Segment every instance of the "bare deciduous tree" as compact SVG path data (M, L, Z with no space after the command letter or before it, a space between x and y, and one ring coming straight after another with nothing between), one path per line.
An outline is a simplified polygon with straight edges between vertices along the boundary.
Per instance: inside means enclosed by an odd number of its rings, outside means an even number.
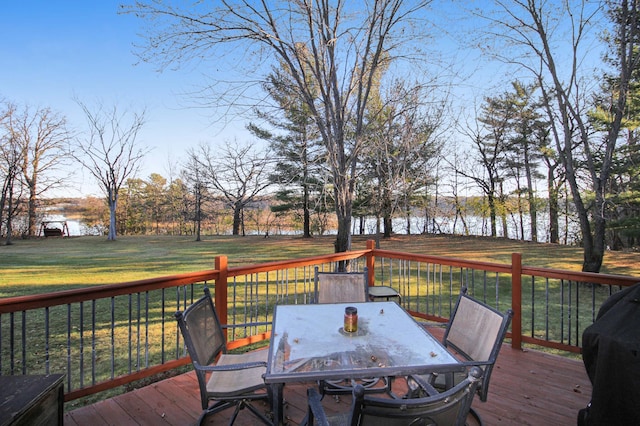
M542 90L557 147L579 220L584 251L583 271L599 272L604 258L607 203L607 194L612 167L612 160L625 108L631 76L640 56L638 45L638 18L637 1L610 2L611 7L622 14L613 27L616 42L615 55L617 59L617 87L611 107L611 122L605 135L594 136L589 124L587 114L590 100L585 97L583 60L588 55L593 55L588 38L589 30L597 19L602 16L602 3L583 0L567 1L559 4L536 0L525 0L504 1L496 0L497 12L489 18L496 29L489 36L494 41L503 41L506 46L498 46L494 49L505 62L517 65L528 71ZM588 202L583 191L581 177L586 177L594 198L593 203Z
M4 155L5 163L9 157L15 159L19 157L19 172L21 176L20 183L25 186L24 190L28 193L28 226L25 234L35 237L37 228L36 224L38 201L47 191L61 184L63 177L58 173L62 168L66 155L65 147L69 139L69 134L66 128L66 119L48 108L40 108L32 109L28 107L20 108L14 104L6 104L1 120L3 137L11 146L7 145ZM18 157L12 152L17 149ZM11 176L7 171L6 178ZM15 183L15 175L11 180ZM7 178L4 183L10 182Z
M66 119L48 108L38 108L32 112L26 107L16 118L13 123L14 127L13 132L22 152L21 172L28 191L28 236L35 236L37 227L36 221L38 200L47 191L61 185L64 178L54 172L59 171L65 160L66 154L66 146L70 139L70 135L66 127Z
M505 197L503 185L505 174L504 165L507 125L510 119L510 112L497 108L496 99L486 98L480 116L476 119L475 128L470 124L467 129L461 129L471 142L471 163L461 164L456 170L456 174L474 182L486 197L488 213L490 221L490 230L492 238L497 236L497 218L502 218L502 224L503 237L508 237L506 224L506 217L503 206Z
M193 162L198 162L203 167L199 167L204 177L204 181L224 198L225 202L233 211L233 235L244 235L244 209L251 203L272 183L269 178L270 170L269 152L256 152L249 144L243 145L226 143L223 149L213 151L209 145L201 144L197 150L192 150L190 156Z
M423 45L415 42L425 36L425 25L416 23L417 13L426 7L431 1L374 0L369 2L325 1L308 2L298 1L255 2L247 0L222 0L215 6L203 3L182 8L174 3L158 1L140 1L126 11L149 21L148 45L140 51L141 59L159 63L161 67L204 58L225 58L231 48L244 52L242 66L249 75L251 65L256 66L255 73L262 79L270 59L274 65L281 64L290 75L298 95L308 107L315 121L328 152L328 163L332 171L338 224L336 251L347 251L351 245L351 217L358 157L363 147L362 136L365 125L365 113L377 71L402 55L409 57L408 51L400 47L411 42L414 55ZM247 82L242 86L246 97ZM234 98L233 104L241 103L238 98ZM245 82L251 79L245 74Z
M13 219L19 202L18 201L22 192L19 180L20 176L20 167L22 163L22 152L15 136L12 131L13 127L11 124L16 109L14 104L7 104L5 109L0 112L0 124L2 125L0 133L0 176L2 176L2 184L0 196L0 235L2 230L2 224L6 223L5 230L6 236L5 245L12 245Z
M127 179L135 175L145 154L148 152L148 148L138 147L137 136L145 121L144 111L133 113L129 118L127 112L121 113L116 106L108 109L101 105L94 113L86 104L78 102L86 115L88 126L88 135L78 138L76 144L72 147L71 154L96 180L107 198L110 214L110 222L108 234L108 240L116 240L116 215L118 196L120 189Z
M376 234L380 232L380 217L383 221L384 238L390 238L393 231L392 219L401 208L407 220L406 233L411 234L410 219L411 210L409 200L413 199L419 192L425 192L429 182L434 177L428 172L437 160L441 147L436 131L442 124L442 103L434 102L430 109L425 101L431 94L420 85L413 86L402 80L397 80L387 93L375 93L375 100L369 106L367 137L367 151L364 155L365 172L369 178L370 206L376 217Z
M194 149L189 149L187 153L187 159L181 172L181 175L186 185L193 194L193 220L195 227L196 241L201 241L201 228L203 217L202 207L203 205L203 196L205 192L205 188L204 165L200 158L198 151ZM191 202L188 206L191 207Z

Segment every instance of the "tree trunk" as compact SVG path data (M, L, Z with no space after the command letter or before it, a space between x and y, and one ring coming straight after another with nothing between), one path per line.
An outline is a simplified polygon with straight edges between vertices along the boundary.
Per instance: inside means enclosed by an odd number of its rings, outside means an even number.
M196 210L195 214L196 220L196 241L201 241L201 233L202 211L202 200L200 184L198 183L196 186L196 207L195 205Z
M351 233L352 211L352 205L351 194L346 183L342 182L336 185L336 212L338 229L335 244L335 252L345 252L351 249Z
M383 238L388 239L389 237L390 239L393 232L393 228L392 219L390 216L385 214L385 215L383 219L383 227L384 233Z
M36 220L37 214L36 210L37 204L37 194L35 180L29 185L29 190L28 213L28 236L32 237L36 235Z
M110 214L110 224L108 234L108 241L112 241L116 240L116 214L117 200L117 196L110 192L108 201Z
M599 248L594 241L598 233L592 233L592 226L590 222L589 212L585 206L581 197L580 190L575 173L569 161L564 165L568 169L567 180L573 197L577 215L579 220L582 237L583 251L583 272L599 272L602 262L604 252L598 252ZM594 223L597 232L598 222L597 217ZM602 244L602 249L605 247Z
M351 217L343 217L338 219L338 229L335 246L335 252L343 252L348 251L351 245L351 234L350 230L351 222Z
M0 194L0 237L2 234L2 227L4 215L5 207L7 200L8 195L7 191L9 186L11 182L9 180L10 176L5 176L5 181L3 182L2 191Z
M531 165L529 161L528 149L525 158L525 170L527 182L527 195L529 207L530 222L531 240L533 242L538 242L537 231L537 208L534 190L533 189L533 180L531 168Z
M232 235L240 235L241 225L242 220L241 218L241 214L242 208L240 204L235 204L234 207L233 218L233 222Z
M5 245L12 245L12 231L13 213L14 209L13 204L13 192L15 175L11 175L12 171L10 170L8 189L7 204L7 206L6 233L7 231Z
M549 242L554 243L559 243L559 216L558 193L558 189L554 183L553 170L550 168L548 172L547 180L548 184L549 204L549 226L550 238Z
M531 238L533 242L538 242L537 229L537 209L535 195L533 190L529 190L528 193L529 210L531 225Z
M491 236L496 238L497 234L497 216L496 211L495 200L492 194L488 194L488 201L490 218Z
M342 217L338 217L338 230L336 239L335 244L335 252L345 252L349 250L351 246L351 234L350 230L351 224L351 217L346 215L342 215ZM343 272L347 271L348 265L348 261L340 261L337 266L338 270Z
M593 218L593 237L591 250L587 251L585 247L583 270L585 272L600 272L604 257L605 247L606 219L600 214L596 214ZM604 191L601 190L596 192L595 207L595 212L604 212L606 208L605 206Z
M303 186L303 238L311 238L311 218L309 205L310 203L310 198L308 184L305 183Z
M391 207L392 203L391 199L392 195L389 189L385 186L382 193L382 206L383 228L384 233L383 238L387 239L390 238L393 232L392 215L392 209Z
M502 212L500 216L502 224L503 232L503 237L507 240L509 237L507 218L506 195L505 197L503 186L503 181L500 181L500 196L501 210Z
M590 235L587 237L583 236L584 250L584 258L582 272L592 272L599 273L602 265L604 250L599 250L594 243L594 239Z
M504 212L501 215L500 214L503 231L503 237L506 239L510 238L509 237L508 227L507 216L506 212Z
M519 239L523 240L525 239L524 234L525 236L524 227L524 210L522 204L523 203L522 196L522 192L520 188L518 188L518 193L517 197L518 203L518 213L520 232L520 237Z

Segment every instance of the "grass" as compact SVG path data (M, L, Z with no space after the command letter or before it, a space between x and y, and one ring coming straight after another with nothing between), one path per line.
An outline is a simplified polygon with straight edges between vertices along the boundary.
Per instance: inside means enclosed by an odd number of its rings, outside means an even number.
M132 237L120 237L115 241L108 241L103 237L84 237L17 240L13 246L0 246L0 297L8 297L102 284L107 284L209 269L213 269L215 256L227 255L231 266L235 266L333 253L334 237L328 236L305 239L294 236L275 236L268 238L257 236L242 237L226 236L204 237L203 241L196 242L193 237L158 236L136 236ZM384 249L510 264L512 252L522 253L524 265L580 271L582 263L582 248L576 247L477 237L421 236L399 236L381 240L380 247ZM602 270L605 273L640 276L640 252L607 252ZM373 237L354 237L353 249L365 248L366 240Z

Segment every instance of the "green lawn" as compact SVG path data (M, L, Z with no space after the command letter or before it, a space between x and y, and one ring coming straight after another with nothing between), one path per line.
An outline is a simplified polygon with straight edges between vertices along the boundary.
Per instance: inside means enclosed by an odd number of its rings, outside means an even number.
M198 243L191 237L159 236L119 237L116 241L108 241L103 237L83 237L16 240L13 246L0 245L0 297L5 297L46 292L85 286L121 282L214 268L214 258L219 255L228 255L230 266L235 266L333 253L333 235L306 239L296 236L250 237L226 236L205 237ZM556 245L476 237L424 236L396 236L388 240L381 240L380 247L384 249L504 263L509 263L513 252L522 253L524 264L528 265L580 271L582 260L581 248ZM632 252L608 252L602 272L640 276L640 254ZM354 237L353 249L365 248L366 240L374 237Z

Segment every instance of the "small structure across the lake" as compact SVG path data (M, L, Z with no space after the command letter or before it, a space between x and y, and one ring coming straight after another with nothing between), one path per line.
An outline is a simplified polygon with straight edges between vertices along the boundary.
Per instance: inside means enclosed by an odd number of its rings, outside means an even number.
M66 221L42 221L38 235L38 236L51 237L60 237L69 236L69 230Z

